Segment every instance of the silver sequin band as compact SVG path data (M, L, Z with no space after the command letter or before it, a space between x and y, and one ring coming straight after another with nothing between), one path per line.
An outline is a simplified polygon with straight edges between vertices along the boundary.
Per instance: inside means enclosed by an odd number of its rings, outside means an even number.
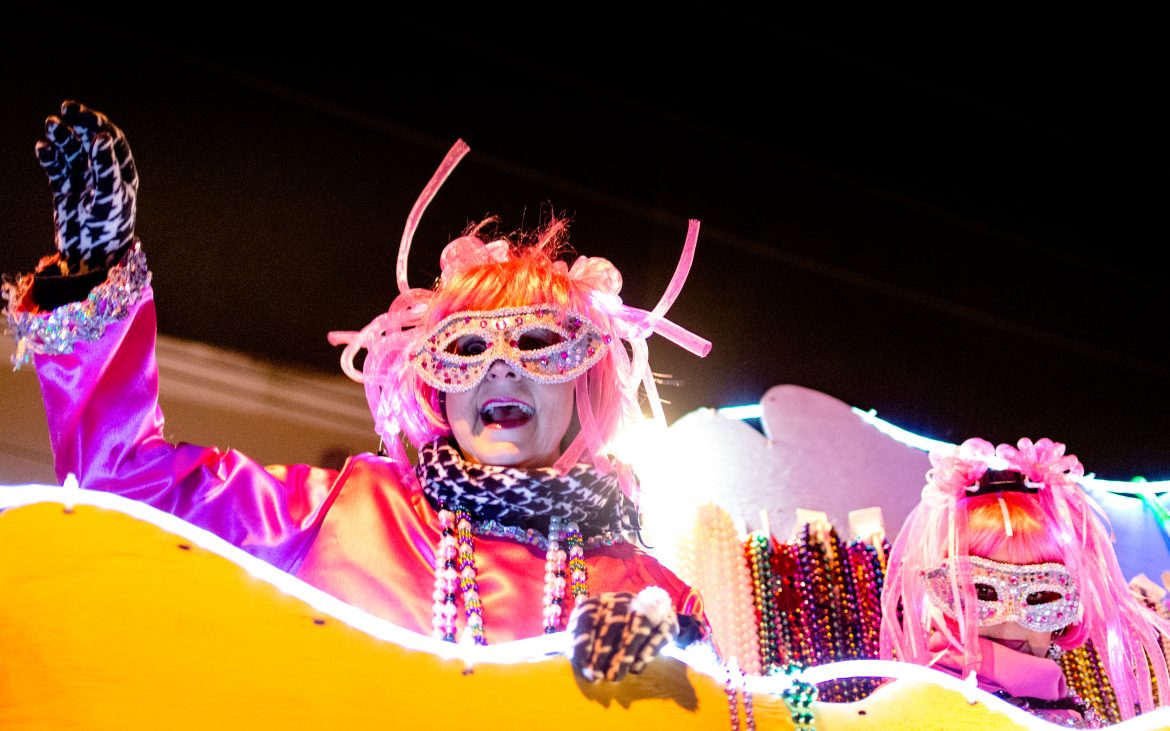
M48 313L13 312L14 305L22 300L31 279L18 283L3 282L2 296L8 303L5 309L9 332L16 338L16 349L12 359L14 369L19 369L28 362L34 354L60 355L71 353L78 341L91 342L100 339L110 323L122 320L141 297L152 278L139 244L135 244L126 254L122 262L110 269L105 282L95 287L84 300L60 306Z
M472 529L474 534L505 538L536 547L542 550L547 550L548 544L547 536L536 530L531 528L526 529L489 520L473 522ZM610 546L626 542L625 538L607 530L603 534L587 537L584 542L584 547L590 549L600 546Z

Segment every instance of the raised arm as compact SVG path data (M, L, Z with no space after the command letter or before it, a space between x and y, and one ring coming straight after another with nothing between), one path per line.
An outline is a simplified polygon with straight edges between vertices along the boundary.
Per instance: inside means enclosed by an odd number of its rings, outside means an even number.
M142 501L209 530L288 571L295 569L332 496L335 472L302 466L264 468L238 452L185 444L169 444L164 436L155 354L156 325L153 297L145 256L133 230L139 177L124 134L104 115L71 101L63 103L60 113L46 118L46 136L36 144L37 157L48 176L54 204L57 252L41 260L35 272L3 284L9 329L17 339L16 367L34 359L42 390L57 476L76 475L82 487L111 492Z

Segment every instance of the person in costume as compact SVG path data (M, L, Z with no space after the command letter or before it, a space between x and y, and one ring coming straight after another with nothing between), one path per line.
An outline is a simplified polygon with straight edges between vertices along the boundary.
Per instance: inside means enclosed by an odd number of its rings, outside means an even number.
M699 228L692 220L680 265L663 300L650 312L621 303L619 271L606 259L581 257L567 263L566 221L554 218L533 234L483 240L489 221L472 227L443 250L440 279L430 289L409 288L405 272L413 233L426 206L469 147L457 141L424 190L406 223L397 263L398 297L361 332L331 332L347 375L364 384L382 451L352 456L339 471L303 465L263 466L236 451L166 441L158 400L154 296L145 251L134 230L139 176L125 136L104 114L71 100L50 117L35 150L53 191L56 250L29 273L3 284L9 328L17 338L16 366L34 360L43 394L58 479L74 474L83 488L113 492L170 512L378 618L447 640L497 643L567 629L573 633L572 665L587 678L615 680L641 669L668 642L704 634L700 595L638 545L637 480L628 467L608 456L607 447L621 428L641 415L638 399L643 390L661 419L644 340L655 331L703 356L711 344L663 318L686 278Z
M983 439L970 439L948 451L933 452L921 501L908 516L890 550L882 600L880 657L928 665L964 679L974 673L978 686L1057 724L1094 729L1167 703L1168 676L1161 641L1170 636L1170 624L1136 599L1120 570L1102 514L1078 483L1085 469L1063 444L1045 438L995 446ZM1072 657L1091 651L1092 664L1105 672L1078 673Z

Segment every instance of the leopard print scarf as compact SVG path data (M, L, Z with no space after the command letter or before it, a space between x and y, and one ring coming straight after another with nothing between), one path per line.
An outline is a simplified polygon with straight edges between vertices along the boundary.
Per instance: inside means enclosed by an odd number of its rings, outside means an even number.
M547 534L551 516L558 516L565 522L576 522L585 540L615 536L620 537L639 528L637 512L619 487L616 473L602 474L586 464L577 464L564 474L550 468L527 469L470 463L444 438L420 448L416 470L425 495L434 509L463 507L479 522L492 522Z

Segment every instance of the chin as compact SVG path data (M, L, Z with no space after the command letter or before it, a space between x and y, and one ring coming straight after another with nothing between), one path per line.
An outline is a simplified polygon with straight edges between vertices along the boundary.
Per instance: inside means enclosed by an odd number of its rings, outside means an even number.
M535 429L515 429L507 430L487 428L478 433L462 434L463 439L458 438L461 430L457 428L453 430L456 444L466 460L487 465L529 468L550 467L560 455L557 445L546 444L548 440L539 438Z
M512 447L501 449L492 449L481 451L476 458L480 463L504 467L536 468L549 467L555 462L555 456L545 459Z
M500 454L491 464L509 467L532 468L550 467L555 462L555 458L543 459L528 455L517 453Z
M490 442L484 443L480 440L474 440L470 445L460 445L460 450L468 460L482 464L507 467L522 466L530 456L511 442Z
M479 461L483 464L506 467L517 467L524 466L525 459L523 455L505 452L492 453Z

